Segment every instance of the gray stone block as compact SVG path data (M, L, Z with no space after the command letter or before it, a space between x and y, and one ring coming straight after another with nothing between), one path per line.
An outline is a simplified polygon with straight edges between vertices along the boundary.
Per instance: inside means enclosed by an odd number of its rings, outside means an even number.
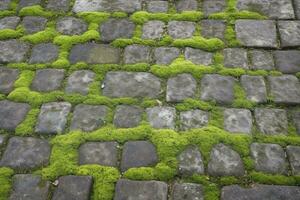
M273 56L271 53L272 52L261 50L250 50L249 53L250 61L251 63L250 68L256 70L273 70L275 66Z
M25 61L26 57L27 54L30 48L29 44L25 42L22 42L18 40L14 39L10 40L8 40L0 41L0 63L16 62L17 63L24 61Z
M295 47L300 46L300 21L278 21L278 27L280 36L281 46L282 47Z
M10 6L11 0L2 0L0 3L0 11L7 10L8 10Z
M56 30L60 33L66 35L80 35L87 31L88 26L86 22L83 20L78 18L72 17L64 17L60 19L59 19L56 24Z
M198 8L198 4L197 0L178 0L176 3L176 8L178 12L186 11L190 11L197 10Z
M299 72L300 72L300 51L296 50L287 50L285 51L275 51L274 54L276 68L280 71L287 74L293 74Z
M189 38L193 36L195 31L196 31L196 26L194 22L182 21L170 21L168 25L168 32L171 37L175 39L182 39Z
M216 13L225 11L226 6L227 4L226 0L203 0L203 11L205 16L209 16L208 15Z
M224 114L224 126L225 130L226 130L233 133L243 133L250 134L252 130L252 116L250 111L246 109L225 109Z
M58 46L55 45L51 43L41 43L43 44L38 44L33 47L29 61L30 64L45 63L50 63L54 61L58 58L59 49Z
M204 190L202 186L202 185L191 183L184 183L178 184L180 183L175 183L173 186L172 196L172 200L204 200Z
M178 48L172 47L157 47L159 48L155 48L154 53L154 59L156 62L156 64L163 65L168 65L172 63L179 55L180 54L180 50Z
M188 47L186 48L185 49L185 59L186 59L197 65L206 65L204 66L212 65L213 63L213 53L207 52L199 49L195 49Z
M207 125L209 121L209 113L205 111L197 110L191 110L189 111L181 112L180 115L180 129L184 131L191 129L197 128L201 128Z
M259 103L263 103L267 101L267 91L265 82L263 76L254 76L245 75L241 76L241 84L243 88L246 93L247 99L254 102Z
M43 92L49 92L54 90L58 90L61 88L62 82L64 78L64 73L65 73L63 69L40 69L42 70L37 70L36 73L35 77L33 80L31 87L31 89L36 91Z
M219 39L224 40L225 37L226 25L225 21L221 20L203 20L200 22L201 30L201 35L206 38L217 38ZM207 2L215 2L211 0L207 0L209 1L204 1ZM222 0L220 1L224 1L224 2L226 1Z
M164 13L168 12L168 1L151 1L147 3L147 11L153 13Z
M115 111L114 120L113 122L116 127L121 128L130 128L135 127L139 125L142 119L143 109L137 106L124 105L121 105L117 106Z
M176 112L175 108L169 107L154 107L150 108L147 108L146 110L147 114L147 118L150 124L153 128L162 129L173 129L175 128L175 124Z
M20 21L20 18L16 16L8 16L10 17L5 17L0 19L0 30L9 29L16 29L16 28L18 25Z
M89 91L89 85L93 82L95 77L95 73L89 70L80 70L72 73L68 78L67 84L65 90L66 93L78 93L82 95L87 95Z
M197 175L202 174L204 174L204 164L201 153L200 152L196 146L191 146L187 148L178 156L178 160L179 164L178 165L179 169L179 173L184 176L191 176L195 174Z
M47 19L43 17L33 16L25 16L23 19L22 24L25 30L26 35L27 34L31 34L36 33L45 29L47 21Z
M46 6L46 9L53 11L67 12L69 10L70 6L70 0L48 0L48 2Z
M151 61L151 48L147 46L139 45L130 45L125 48L124 57L124 63L127 64L143 63L147 63Z
M146 22L143 26L143 30L142 39L160 39L162 38L164 33L164 29L165 23L161 21L155 20L154 20Z
M288 145L290 146L287 146L286 150L288 158L288 160L289 160L293 175L300 175L300 146L294 146Z
M224 56L224 66L230 68L241 68L248 69L248 61L247 50L239 48L227 48L223 50Z
M17 79L19 75L19 70L17 69L12 69L4 67L0 67L0 92L4 94L9 94L14 88L14 84Z

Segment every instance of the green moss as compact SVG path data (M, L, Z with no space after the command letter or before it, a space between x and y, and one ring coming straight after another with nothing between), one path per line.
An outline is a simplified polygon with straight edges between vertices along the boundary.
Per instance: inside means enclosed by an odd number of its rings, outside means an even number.
M16 13L14 11L4 10L5 11L0 11L0 18L1 18L14 15Z
M227 25L225 33L225 40L227 41L227 45L230 47L236 47L240 46L240 40L239 42L236 38L236 34L234 28L234 26L232 25Z
M18 125L15 131L15 134L21 136L33 135L31 134L34 132L34 128L36 124L38 115L40 111L40 109L33 109L31 110L30 110L25 119L22 123Z
M23 32L23 30L21 29L17 30L7 29L4 29L0 30L0 40L10 39L14 38L18 38L22 36Z
M233 107L240 108L245 108L250 109L255 107L256 105L256 103L249 100L247 98L246 92L244 90L240 85L241 84L235 83L234 88L235 99L233 103Z
M82 12L77 15L82 18L86 21L90 23L95 23L97 24L102 22L106 20L110 17L110 14L105 12Z
M30 87L30 86L35 75L36 74L32 71L28 70L24 70L24 72L23 70L19 76L18 80L15 81L14 86L15 88L22 87Z
M115 12L111 14L111 17L116 18L124 18L128 17L128 14L124 12Z
M249 174L252 180L258 183L265 184L285 185L293 185L298 184L300 183L299 180L298 182L299 178L293 177L289 177L281 175L266 174L258 172L252 172Z
M47 28L43 31L41 31L31 35L26 35L22 37L21 36L21 40L23 40L31 43L34 44L42 43L47 42L52 42L52 41L57 34L58 36L58 34L54 28Z
M11 189L11 179L14 173L15 172L11 169L7 168L0 168L0 186L1 184L0 191L0 200L4 200L8 199L9 194Z
M45 11L40 5L33 5L35 6L30 6L22 8L19 12L19 16L36 16L51 17L55 15L55 13L49 11Z
M299 72L297 73L296 74L296 78L297 76L300 80L300 72Z
M219 184L222 186L237 184L240 182L238 178L231 176L227 176L229 177L221 177L219 180Z
M241 76L246 74L246 70L241 68L228 68L222 67L218 72L218 74L228 76L238 77L237 78Z
M214 107L211 112L209 123L209 125L217 127L222 129L223 127L224 116L223 115L223 109L218 107Z
M216 200L220 199L220 190L217 184L212 182L210 182L210 178L206 176L204 176L194 175L188 179L188 182L192 182L197 183L203 185L204 189L204 196L205 200Z
M198 100L192 99L185 99L184 102L180 103L176 105L176 110L181 111L186 111L196 109L205 110L207 111L212 110L212 109L214 105L213 103L210 103Z

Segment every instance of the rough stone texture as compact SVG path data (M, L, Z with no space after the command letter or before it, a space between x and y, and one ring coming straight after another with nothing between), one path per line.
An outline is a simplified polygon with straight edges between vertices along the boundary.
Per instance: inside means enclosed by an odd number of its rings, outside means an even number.
M298 111L299 112L294 112L292 118L293 116L293 122L296 128L298 134L300 135L300 112Z
M155 20L151 21L149 21L144 24L142 32L143 30L142 38L145 39L160 39L162 38L164 33L164 29L165 23L161 21Z
M33 80L31 87L31 89L36 91L43 92L49 92L55 90L57 90L61 88L62 82L64 78L65 71L62 69L40 69L42 70L37 70L36 73L35 77Z
M214 13L221 12L225 10L227 3L226 5L226 0L203 0L203 11L205 15L206 16L207 16Z
M280 145L274 144L253 143L250 148L251 152L251 155L254 160L255 166L255 170L258 171L275 174L286 174L287 172L287 166L285 153L283 149Z
M113 122L116 127L121 128L128 128L135 127L139 125L142 119L143 109L137 106L122 105L118 105L120 106L117 106L115 111L114 120Z
M37 5L40 5L41 4L41 0L20 0L18 5L18 9L20 9L26 7Z
M251 63L250 68L256 70L273 70L274 68L274 61L273 56L269 51L259 50L250 50L249 53L250 61Z
M146 97L153 98L157 97L160 93L161 85L160 80L156 77L149 73L141 72L133 73L135 72L110 72L106 74L106 76L103 85L103 95L114 98L123 97Z
M70 6L70 1L68 0L48 0L48 5L47 3L46 9L53 11L57 11L66 12L69 10Z
M11 0L2 0L0 3L0 11L6 10L10 8L9 7L11 2Z
M0 100L0 128L3 129L10 131L14 131L15 129L25 118L30 109L30 107L28 104L24 103L17 103L10 101L6 100L2 100L1 102Z
M147 63L151 61L150 48L151 47L140 45L130 45L125 48L124 57L124 63L127 64L143 63Z
M74 200L88 200L90 196L90 193L92 189L93 181L91 176L63 176L58 179L58 186L55 190L52 199L53 200L71 199Z
M209 120L209 113L204 111L198 110L192 110L188 111L182 112L180 114L180 129L184 131L195 128L201 128L207 125Z
M99 128L105 124L108 111L108 109L106 106L90 105L88 105L80 104L76 106L74 111L73 116L71 123L70 130L81 130L87 132L89 132L95 130Z
M12 193L10 195L9 200L21 200L19 199L26 200L45 200L47 199L50 187L50 182L48 181L43 181L41 177L36 175L26 174L16 174L18 175L14 175L12 179L13 181L12 189Z
M20 62L24 61L28 52L30 47L28 43L23 42L13 39L12 40L0 41L0 63L15 62Z
M172 196L172 200L204 200L204 190L201 185L192 183L186 183L178 184L180 183L175 183L173 187Z
M14 84L17 79L19 75L19 70L15 69L12 69L4 67L0 67L0 93L7 94L9 94L14 88Z
M170 128L168 129L173 129L175 128L175 124L176 112L175 108L169 107L151 107L153 108L148 108L146 109L147 115L148 120L150 124L153 128L163 129Z
M123 179L120 179L116 184L114 200L134 199L153 200L153 199L158 200L167 200L168 192L168 186L166 183L158 181L135 181Z
M224 66L227 67L231 68L235 68L239 67L240 68L248 69L248 63L247 50L239 48L227 48L223 50L224 56Z
M200 152L196 146L191 146L187 148L178 156L179 166L179 173L184 176L191 176L194 174L204 174L204 164L202 158L202 156Z
M23 18L22 24L27 34L31 34L44 30L47 22L47 19L43 17L31 16L27 16Z
M154 50L154 59L156 62L156 64L164 65L168 65L178 57L180 53L180 50L178 48L172 47L159 47Z
M225 130L226 130L233 133L243 133L250 134L252 129L252 116L250 110L244 109L225 109L224 114L224 126Z
M112 18L102 23L100 27L101 39L102 41L106 42L110 42L116 39L121 38L131 38L133 35L135 28L135 24L129 20L127 19L116 19Z
M87 23L83 20L78 18L72 17L63 17L57 21L56 28L56 30L62 34L67 35L80 35L87 31L88 25L87 27Z
M80 165L93 164L98 164L104 166L109 166L116 167L118 162L118 143L116 142L89 142L81 145L79 149L79 163Z
M153 13L166 13L168 10L168 1L151 1L147 3L147 11Z
M154 166L158 161L158 157L156 153L156 150L154 145L147 141L129 141L124 144L122 155L121 164L121 171L125 171L131 168L145 167L150 166Z
M0 162L0 166L13 168L14 169L29 170L48 165L51 150L48 141L41 139L34 138L30 137L13 137L9 139L8 144Z
M224 40L225 32L226 28L226 24L225 21L221 20L203 20L200 22L201 30L201 35L206 38L218 38L222 40ZM206 2L211 2L211 0L210 0Z
M30 64L45 63L47 63L55 61L58 57L59 50L58 46L54 45L51 43L41 43L43 44L38 44L33 47L29 61Z
M199 49L195 49L188 47L185 50L185 58L195 64L200 65L205 65L207 66L213 64L213 53L207 52Z
M287 74L291 74L295 73L300 72L300 51L296 50L288 50L286 51L275 51L274 54L276 68L280 71Z
M286 134L287 132L287 128L288 124L286 111L282 109L274 109L260 108L256 108L254 114L255 112L255 117L256 123L260 132L267 135Z
M80 70L72 73L68 78L66 89L65 88L66 93L78 93L82 95L87 95L89 91L89 85L93 82L95 77L95 73L89 70Z
M189 74L180 74L176 76L168 79L167 84L166 101L169 102L180 102L188 98L194 98L196 91L197 83L193 76Z
M197 0L178 0L176 3L176 8L178 12L186 11L190 11L197 10L198 6L198 4Z
M0 19L0 30L7 29L16 29L16 28L20 21L20 18L15 16L10 16L12 17L5 17Z
M288 147L287 145L286 151L288 156L288 160L289 160L293 175L300 175L300 146L293 146L289 145Z
M234 82L235 82L233 78L229 76L223 76L215 74L211 75L204 75L201 81L201 99L207 101L214 100L218 103L223 104L229 104L233 102L234 98L234 92L233 88L234 86Z
M67 102L54 102L52 103L47 103L42 105L40 113L38 118L38 122L35 130L37 133L44 134L52 134L61 133L64 131L67 121L67 117L71 109L71 104Z
M267 101L267 93L265 81L263 76L254 76L244 75L242 76L241 77L241 84L243 88L246 93L247 99L257 103L263 103Z
M278 27L280 36L281 46L282 47L295 47L300 46L300 21L278 21Z
M168 32L171 37L175 39L181 39L188 38L192 37L196 29L195 27L195 23L194 22L182 21L170 21L168 25Z
M300 19L300 0L295 0L293 1L295 10L296 18L299 19Z

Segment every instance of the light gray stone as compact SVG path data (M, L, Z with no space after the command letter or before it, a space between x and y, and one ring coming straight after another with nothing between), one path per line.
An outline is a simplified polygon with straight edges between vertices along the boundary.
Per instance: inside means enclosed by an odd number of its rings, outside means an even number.
M55 90L59 90L61 87L64 76L65 71L62 69L40 69L42 70L37 70L36 73L35 77L33 80L31 87L31 89L36 91L43 92L49 92Z
M148 120L150 124L153 128L162 129L173 129L175 128L175 124L176 112L175 108L169 107L151 107L153 108L148 108L146 109L147 115Z
M300 135L300 111L296 111L295 113L294 111L292 118L293 118L293 122L296 128L298 134Z
M225 35L226 25L225 21L221 20L202 20L200 23L201 31L201 35L206 38L217 38L223 40L224 40ZM211 0L209 0L206 2L211 2Z
M88 25L87 27L87 23L83 20L78 18L72 17L64 17L60 19L59 19L56 25L56 30L60 33L66 35L80 35L87 31Z
M175 39L180 39L189 38L193 36L195 31L196 31L196 26L194 22L182 21L170 21L168 25L168 32L171 37Z
M203 0L203 11L205 15L205 16L209 16L208 15L216 13L225 11L226 6L227 4L226 0Z
M263 76L254 76L245 75L241 76L241 84L243 88L246 93L246 96L248 100L258 103L263 103L267 101L267 91L265 82Z
M67 12L69 10L70 6L70 1L68 0L48 0L48 2L46 8L47 9L53 11Z
M246 109L225 109L224 114L224 126L225 130L226 130L233 133L243 133L250 134L252 130L252 116L250 111Z
M241 68L248 69L248 61L247 50L240 48L227 48L223 50L224 54L224 66L230 68Z
M10 6L11 0L3 0L1 1L0 2L0 11L7 10L8 10Z
M198 184L190 183L186 183L178 184L180 183L175 183L173 187L172 196L172 200L204 200L204 190L202 186Z
M168 12L168 1L151 1L147 3L147 11L153 13L164 13Z
M250 68L256 70L273 70L275 65L274 62L273 56L269 51L259 50L250 50L249 53L250 61L251 63Z
M154 59L156 62L156 64L164 65L168 65L178 57L180 53L180 50L178 48L172 47L159 47L154 50Z
M58 46L55 45L51 43L41 43L43 44L38 44L33 47L29 61L30 64L45 63L47 63L55 61L58 57L59 50Z
M184 131L191 129L197 128L201 128L207 125L209 120L209 113L205 111L199 110L191 110L189 111L181 112L180 115L180 129Z
M295 0L293 1L294 5L295 13L297 19L300 19L300 0Z
M300 51L296 50L287 50L285 51L275 51L274 54L276 68L280 71L287 74L293 74L299 72L300 72Z
M162 38L164 33L164 29L165 23L161 21L155 20L154 20L146 22L143 26L143 31L142 38L145 39L160 39Z
M0 92L4 94L9 94L14 88L14 84L17 79L19 75L19 70L17 69L12 69L4 67L0 67Z
M95 73L89 70L80 70L72 73L68 78L66 89L65 88L66 93L78 93L82 95L87 95L89 91L89 85L93 82L95 77Z
M143 109L137 106L122 105L118 105L120 106L117 106L114 117L114 125L119 128L130 128L135 127L139 125L142 119Z
M0 19L0 30L7 29L16 29L16 28L18 25L20 21L20 18L16 16L8 16L10 17L5 17Z
M19 41L15 39L10 40L0 41L0 63L16 62L17 63L21 62L25 60L30 47L28 43Z
M33 16L25 16L23 19L22 24L25 30L26 35L27 34L31 34L36 33L45 29L47 21L47 19L43 17Z
M289 160L293 175L300 175L300 146L294 146L288 145L290 146L287 146L286 150L288 158L288 160Z
M201 153L200 152L196 146L191 146L187 148L178 156L179 168L179 173L184 176L191 176L195 174L199 175L200 174L204 174L204 164Z
M41 0L20 0L18 5L18 9L20 9L26 7L37 5L40 5L41 4Z
M278 27L280 36L281 46L282 47L295 47L300 46L300 21L288 21L284 20L286 21L278 21Z
M178 12L186 11L190 11L197 10L198 8L198 4L197 0L178 0L176 3L176 8Z
M130 45L125 48L124 57L124 63L127 64L144 63L149 63L151 60L151 48L147 46L139 45Z
M213 63L213 53L208 52L198 49L196 49L188 47L186 48L185 49L185 59L189 60L190 61L195 64L200 65L206 65L206 66L214 64Z

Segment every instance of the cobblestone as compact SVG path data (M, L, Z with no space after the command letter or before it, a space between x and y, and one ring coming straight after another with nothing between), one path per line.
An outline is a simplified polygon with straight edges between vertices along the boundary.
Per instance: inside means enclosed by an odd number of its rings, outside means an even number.
M56 30L61 33L65 35L80 35L87 31L87 25L83 20L73 17L64 17L59 20L56 25Z
M181 112L180 115L180 126L181 130L187 130L197 128L201 128L207 125L209 121L209 113L205 111L199 110L191 110L189 111Z
M178 159L179 163L179 172L184 176L190 176L194 174L204 174L204 165L203 161L202 156L197 147L193 146L191 146L187 148L179 155Z
M22 42L14 39L12 40L0 41L0 63L16 62L16 63L24 61L26 59L26 55L28 52L30 47L28 43Z
M0 67L0 92L6 94L10 93L14 88L14 84L17 79L19 75L19 70L15 69L11 69L3 67Z
M175 39L180 39L192 37L196 29L195 27L195 23L191 22L183 21L170 21L168 25L168 32L171 37Z
M13 16L11 17L5 17L0 19L0 30L5 29L16 29L16 28L20 21L20 18L18 17Z
M57 90L61 88L62 82L64 78L65 71L64 70L56 69L43 69L41 70L37 70L35 77L33 80L31 87L31 89L36 91L43 92L49 92L55 90Z
M29 58L29 63L32 64L43 63L47 63L55 61L58 57L58 53L59 51L58 46L54 45L50 43L42 43L44 44L39 44L34 46L32 50L30 60Z
M76 71L69 76L67 84L66 89L65 88L66 93L78 93L82 95L87 95L89 91L89 85L93 82L95 75L95 73L89 70L78 70L80 71Z
M38 33L36 32L43 31L45 29L47 21L47 19L43 17L29 16L27 16L23 18L22 24L24 28L26 33L29 34Z
M179 184L180 183L175 183L173 187L172 198L174 200L180 200L184 199L191 200L193 199L202 200L204 199L204 190L202 186L198 184L189 183L185 183Z
M225 109L224 114L224 126L225 130L226 130L233 133L243 133L250 134L252 130L252 116L250 111L245 109Z
M175 108L169 107L151 107L153 108L148 108L146 109L147 115L148 120L151 126L155 128L161 129L168 128L173 129L175 128L175 124L176 112Z
M253 76L243 75L241 78L241 83L246 93L247 99L257 103L263 103L267 101L267 91L265 82L263 77L261 76Z
M286 51L276 51L274 52L275 64L276 68L283 73L290 74L300 72L300 67L299 63L300 59L300 51L296 50L288 50Z
M135 127L139 125L142 119L142 117L143 109L137 106L136 106L121 105L117 106L114 117L114 125L119 128L130 128Z

